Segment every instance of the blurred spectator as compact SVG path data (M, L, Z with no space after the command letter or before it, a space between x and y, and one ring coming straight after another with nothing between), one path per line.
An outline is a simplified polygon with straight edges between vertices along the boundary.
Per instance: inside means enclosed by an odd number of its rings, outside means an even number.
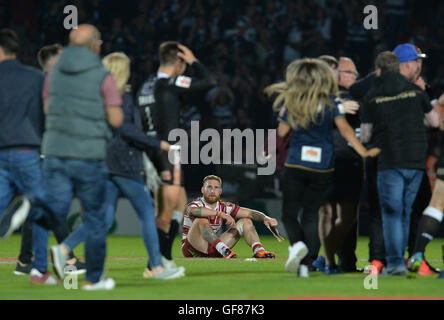
M387 23L386 25L388 41L388 47L395 47L398 42L396 41L400 33L403 37L409 33L408 19L407 4L407 0L384 0L385 7L386 19Z
M183 107L182 114L182 125L184 129L188 131L188 136L191 136L191 131L189 131L191 128L191 122L194 121L200 121L202 120L202 116L197 106L189 104L187 104Z
M212 117L215 122L215 127L219 130L232 128L235 121L234 112L234 97L231 91L225 90L218 90L213 96L211 102L211 109Z
M355 62L358 69L366 74L369 70L371 64L372 58L371 54L373 45L372 41L371 32L363 27L363 21L364 17L362 13L358 11L356 7L351 7L348 15L347 32L345 42L345 50L349 55Z
M124 51L133 62L130 82L136 92L142 82L158 67L157 46L165 40L176 40L191 46L218 78L218 87L209 92L205 101L190 101L202 115L203 127L209 127L211 97L222 88L231 91L234 96L233 111L235 117L238 109L248 103L249 108L246 112L252 126L267 127L270 118L270 102L260 91L265 86L282 77L287 64L295 59L303 57L316 57L323 54L337 56L348 56L355 60L359 70L365 74L371 67L371 63L379 52L393 49L395 45L405 40L417 45L429 54L428 66L423 72L424 78L429 79L433 89L443 85L443 73L440 60L444 52L444 21L440 19L444 12L444 5L436 0L426 7L420 0L375 0L371 1L329 0L304 1L300 0L251 0L240 2L232 0L128 0L124 2L116 0L76 0L71 3L78 7L79 23L86 22L97 25L104 36L102 51L104 55L114 51ZM36 64L35 57L38 48L49 43L60 42L67 38L68 31L63 28L65 0L26 1L20 0L14 1L0 0L0 26L10 26L23 36L24 44L20 58L26 64ZM363 28L363 8L368 4L375 4L379 11L379 29L370 31ZM31 8L36 8L37 14L33 14Z

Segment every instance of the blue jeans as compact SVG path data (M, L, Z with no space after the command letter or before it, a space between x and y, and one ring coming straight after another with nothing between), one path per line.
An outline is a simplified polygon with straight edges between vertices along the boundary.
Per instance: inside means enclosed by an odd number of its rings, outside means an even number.
M410 217L412 210L412 206L415 200L424 172L420 170L406 169L390 169L378 171L377 181L379 198L381 210L384 239L388 273L396 267L405 266L404 254L406 249L409 235L410 221Z
M32 247L34 252L34 256L33 267L43 273L47 272L48 260L48 244L49 232L44 228L35 223L34 222L33 227L32 239L33 243Z
M69 159L65 159L54 157L46 157L43 162L43 170L47 194L47 204L52 212L56 213L59 221L66 221L70 208L73 197L76 196L80 201L84 211L83 219L83 223L85 230L85 256L87 273L86 274L86 280L95 283L99 281L104 270L104 266L106 253L106 230L104 205L106 186L106 179L107 175L106 166L104 161L94 161Z
M12 199L15 193L19 193L25 195L31 200L37 198L43 200L45 196L41 166L40 157L39 153L35 150L23 149L9 149L0 151L0 216L2 215ZM33 247L35 254L33 267L44 273L47 271L47 255L48 233L44 228L34 225L33 240ZM29 215L30 217L40 217L42 214L41 208L33 206Z
M122 193L132 204L142 224L142 237L150 259L150 263L152 267L162 266L160 248L157 231L152 197L146 189L144 179L133 179L117 176L111 176L106 184L106 197L105 201L106 209L106 221L107 229L111 228L115 215L115 210L119 196ZM64 240L63 244L72 250L81 242L84 240L85 232L84 226L80 225L68 238Z

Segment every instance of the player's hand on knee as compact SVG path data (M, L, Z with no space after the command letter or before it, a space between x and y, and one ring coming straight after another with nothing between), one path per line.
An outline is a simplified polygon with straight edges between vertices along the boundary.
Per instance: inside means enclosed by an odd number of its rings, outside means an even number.
M235 220L229 215L227 214L222 214L221 217L225 220L227 225L231 227L234 227L236 224Z

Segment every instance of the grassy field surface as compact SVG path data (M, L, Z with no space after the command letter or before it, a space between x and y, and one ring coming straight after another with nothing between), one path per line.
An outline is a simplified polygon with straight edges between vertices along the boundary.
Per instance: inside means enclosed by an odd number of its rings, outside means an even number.
M234 249L239 258L234 260L214 259L186 259L181 256L179 237L175 243L174 254L177 264L186 266L186 277L174 280L163 281L143 278L142 274L147 260L147 255L140 237L109 236L107 241L108 247L106 266L108 276L116 280L116 287L114 291L86 292L80 289L84 276L79 276L79 290L66 290L63 285L54 287L30 285L28 276L15 276L13 272L20 246L20 235L14 235L7 240L0 242L0 299L24 300L41 299L128 299L132 300L145 299L167 300L222 299L234 300L243 299L263 299L267 300L298 299L444 299L444 280L436 279L436 276L411 279L404 277L378 277L376 281L377 289L366 290L364 286L364 281L367 275L362 273L352 273L327 276L318 272L312 272L309 278L303 279L284 271L284 266L288 253L288 242L279 243L272 237L262 237L262 242L267 249L276 252L277 260L255 261L244 261L252 255L251 250L242 240ZM426 256L433 266L443 268L441 246L443 239L436 239L427 246ZM358 267L363 268L368 264L368 238L359 238L357 251ZM79 257L83 257L83 245L74 250ZM50 243L54 244L54 238L50 238Z

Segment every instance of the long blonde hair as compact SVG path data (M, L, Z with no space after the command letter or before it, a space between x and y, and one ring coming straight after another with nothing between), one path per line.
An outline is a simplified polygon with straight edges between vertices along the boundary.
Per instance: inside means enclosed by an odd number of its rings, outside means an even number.
M299 126L307 130L310 124L316 124L319 112L323 115L326 107L333 107L330 99L330 95L337 95L338 91L338 86L327 64L319 59L306 58L291 62L286 70L286 75L285 82L275 83L265 88L265 93L270 96L276 93L278 94L273 104L273 109L279 111L284 108L288 111L288 122L291 128L295 129Z
M127 55L121 52L116 52L107 55L102 59L104 67L110 71L114 78L117 87L120 92L121 93L125 92L127 88L127 84L130 74L130 60Z

